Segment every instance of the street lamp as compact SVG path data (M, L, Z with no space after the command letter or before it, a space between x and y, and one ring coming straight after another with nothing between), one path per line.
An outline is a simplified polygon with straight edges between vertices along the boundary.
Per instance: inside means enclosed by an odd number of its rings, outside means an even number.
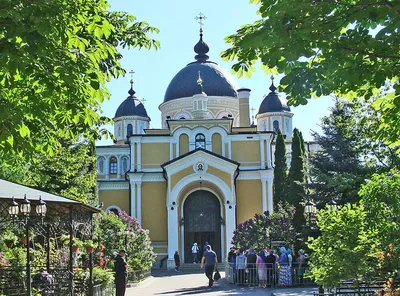
M25 228L27 240L26 246L27 250L26 276L26 280L27 294L29 296L31 295L31 277L30 254L30 249L29 226L28 220L31 210L31 203L27 198L25 193L24 198L21 203L20 208L21 215L25 217L25 222L21 223ZM42 222L43 224L43 219L46 214L47 209L46 203L42 200L40 195L39 202L36 206L36 214L42 218ZM9 202L9 207L8 211L10 215L13 219L17 217L19 211L18 204L13 197L10 203Z
M316 205L310 200L308 200L305 205L304 212L305 215L307 219L310 226L311 226L312 220L313 216L314 218L317 212Z

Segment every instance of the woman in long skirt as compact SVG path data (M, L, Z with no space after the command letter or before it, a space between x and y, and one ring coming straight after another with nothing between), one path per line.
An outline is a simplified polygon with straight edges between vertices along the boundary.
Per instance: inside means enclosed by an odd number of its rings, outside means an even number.
M281 254L279 258L279 262L280 268L278 285L281 286L291 286L291 272L288 258L286 249L283 247L280 248Z

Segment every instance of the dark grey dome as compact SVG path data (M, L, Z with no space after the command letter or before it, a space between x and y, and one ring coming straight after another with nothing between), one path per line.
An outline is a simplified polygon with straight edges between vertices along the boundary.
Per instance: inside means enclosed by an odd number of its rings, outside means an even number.
M117 110L115 114L115 118L125 116L135 116L146 117L150 119L143 104L134 96L135 92L132 87L129 91L130 96L125 99L120 105Z
M197 54L195 57L196 61L189 64L177 73L170 83L165 93L164 102L185 97L191 97L195 94L199 93L199 86L197 82L199 75L199 70L201 76L203 89L204 93L210 96L228 96L237 98L238 96L236 89L238 88L235 82L230 74L217 64L211 61L207 61L208 57L206 54L209 50L208 45L202 40L202 35L201 33L199 42L195 45L194 49Z
M264 99L261 104L259 109L258 114L261 114L269 112L276 112L289 111L290 113L290 108L281 100L276 92L276 88L273 83L272 84L269 89L272 91L264 98Z

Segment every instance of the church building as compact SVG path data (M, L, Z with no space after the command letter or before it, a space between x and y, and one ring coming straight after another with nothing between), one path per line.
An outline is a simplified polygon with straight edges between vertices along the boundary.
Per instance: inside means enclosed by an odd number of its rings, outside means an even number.
M129 95L116 110L114 121L115 145L97 146L98 192L99 201L104 203L104 209L115 211L123 210L138 219L144 229L148 229L154 249L160 259L168 255L168 268L174 268L173 252L179 250L183 262L192 263L191 247L195 241L201 246L208 241L218 255L220 263L227 255L235 226L256 214L273 210L273 160L275 131L279 128L286 137L287 144L291 142L293 114L277 93L272 79L270 91L259 107L255 123L250 123L249 97L252 90L245 88L238 88L232 76L217 64L208 59L209 46L203 41L203 34L200 30L200 41L194 46L195 60L176 73L165 92L164 101L159 105L162 121L161 129L150 128L150 119L143 103L136 97L132 80ZM288 149L290 159L290 143Z

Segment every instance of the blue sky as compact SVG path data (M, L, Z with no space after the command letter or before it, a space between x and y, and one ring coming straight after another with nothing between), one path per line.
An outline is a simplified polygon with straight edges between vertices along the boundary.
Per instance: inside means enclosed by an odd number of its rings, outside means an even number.
M160 41L162 47L158 50L122 50L123 57L122 64L127 71L134 70L135 91L138 98L145 98L144 104L151 119L151 128L161 128L161 114L157 108L163 101L166 88L176 73L193 60L195 55L192 47L199 41L199 25L195 18L201 11L207 18L204 22L204 39L210 47L209 55L211 60L217 63L228 71L233 63L223 61L219 54L230 46L224 42L224 37L233 33L244 24L252 23L259 18L257 14L257 5L251 4L246 0L205 0L201 1L183 0L171 0L167 1L157 0L136 1L116 0L110 0L111 9L127 11L136 16L138 20L145 20L151 25L156 27L161 31L154 38ZM305 140L312 140L309 130L321 131L318 126L320 117L329 114L328 108L333 105L330 98L321 98L316 100L310 100L306 106L291 107L294 114L293 126L299 128L303 133ZM254 75L250 78L235 78L239 87L251 88L250 106L257 110L253 113L256 114L264 96L269 93L270 77L258 66ZM112 118L119 105L128 95L130 75L124 76L107 84L111 94L111 99L102 104L103 114ZM98 144L111 144L110 140L103 140ZM275 78L275 86L279 83L280 77Z

